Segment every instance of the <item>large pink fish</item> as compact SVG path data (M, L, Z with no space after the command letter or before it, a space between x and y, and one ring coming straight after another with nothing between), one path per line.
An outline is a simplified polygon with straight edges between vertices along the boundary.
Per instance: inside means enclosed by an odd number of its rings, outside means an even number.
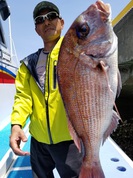
M100 160L99 156L100 146L113 131L113 130L117 128L118 121L120 118L119 116L113 109L115 101L116 95L120 93L121 85L121 79L118 70L117 45L117 38L113 31L110 18L111 9L109 4L104 4L102 1L98 0L95 4L91 5L88 9L78 16L69 29L66 34L63 40L59 56L59 59L57 68L59 88L61 93L66 111L68 116L68 120L70 132L80 152L81 150L80 141L82 141L84 148L85 152L79 178L104 178L105 176L101 166Z

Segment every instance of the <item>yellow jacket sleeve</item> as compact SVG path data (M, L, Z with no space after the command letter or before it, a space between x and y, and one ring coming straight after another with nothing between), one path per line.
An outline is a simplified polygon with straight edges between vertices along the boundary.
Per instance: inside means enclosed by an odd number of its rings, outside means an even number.
M31 113L32 111L32 101L31 92L29 84L29 80L30 74L27 68L23 62L19 69L17 73L16 80L15 79L16 90L16 94L14 100L13 113L12 111L11 118L11 123L14 124L18 124L22 126L22 128L25 124L26 120Z

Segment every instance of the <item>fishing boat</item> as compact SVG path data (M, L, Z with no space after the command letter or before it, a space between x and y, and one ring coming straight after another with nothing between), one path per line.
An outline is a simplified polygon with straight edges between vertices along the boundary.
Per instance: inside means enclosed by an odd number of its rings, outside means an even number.
M5 34L4 31L2 23L3 21L7 21L7 24L10 17L10 11L6 2L7 1L1 0L0 3L0 99L1 97L0 104L0 131L7 123L10 120L8 119L11 112L14 96L15 91L15 87L14 84L15 80L16 72L18 68L17 62L13 60L9 48L8 50L6 39L4 35Z
M6 172L12 160L13 156L13 155L9 147L9 142L10 128L10 116L14 99L15 89L15 79L18 66L17 58L13 57L12 56L10 49L11 45L9 48L6 40L7 39L5 35L4 26L7 22L7 26L9 26L10 15L10 11L6 1L4 0L0 0L0 150L1 148L0 155L0 178ZM10 43L11 37L11 36L10 36L9 41Z

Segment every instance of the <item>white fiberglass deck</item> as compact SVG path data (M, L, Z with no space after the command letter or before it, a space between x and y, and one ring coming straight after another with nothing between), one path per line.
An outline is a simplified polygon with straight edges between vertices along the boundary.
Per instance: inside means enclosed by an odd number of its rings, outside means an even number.
M105 175L106 178L133 178L133 162L127 156L115 143L110 137L101 148L100 155L102 165ZM32 173L30 165L30 157L28 156L24 157L16 157L15 161L14 161L5 177L6 178L33 178L32 175ZM23 150L29 150L30 142L30 135L29 138L28 142L24 145ZM55 176L55 178L60 178L56 170L54 170Z

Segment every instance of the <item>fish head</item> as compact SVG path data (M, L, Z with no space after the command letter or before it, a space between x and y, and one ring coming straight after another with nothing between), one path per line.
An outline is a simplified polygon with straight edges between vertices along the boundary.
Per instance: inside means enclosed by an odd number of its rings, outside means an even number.
M103 34L108 29L104 28L107 26L108 22L110 26L111 14L111 8L109 4L104 4L101 0L97 0L95 4L93 4L76 19L74 24L72 25L75 26L76 32L77 37L80 39L85 39L89 43L88 38L91 37L90 42L91 40L92 39L96 39ZM95 34L95 36L92 35Z
M63 52L65 47L67 54L68 55L73 55L78 59L84 59L89 57L90 58L94 60L99 60L100 62L100 58L102 58L111 54L116 50L117 46L117 40L112 28L111 21L111 8L109 4L104 4L101 0L97 0L95 4L93 4L85 11L77 17L67 32L65 36L64 41L62 45L63 47Z

